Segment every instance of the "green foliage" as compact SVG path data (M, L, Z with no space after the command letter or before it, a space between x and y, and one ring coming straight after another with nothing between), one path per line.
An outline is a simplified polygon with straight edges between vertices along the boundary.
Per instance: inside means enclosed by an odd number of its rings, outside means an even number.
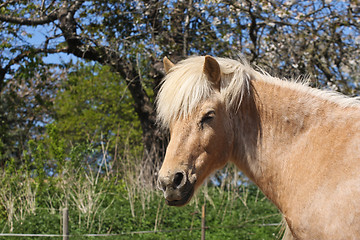
M14 79L9 79L3 84L0 83L0 144L0 165L3 167L10 158L13 158L18 166L24 163L23 152L26 148L28 140L44 133L44 126L47 122L52 114L52 106L54 95L54 90L57 85L57 80L54 79L51 73L50 67L45 67L43 62L41 56L31 56L24 61L24 65L19 66L14 76ZM27 49L25 51L31 51Z
M160 59L167 55L175 62L189 55L207 54L236 58L238 53L242 53L249 61L278 76L291 78L309 74L313 85L337 90L349 95L359 95L359 47L359 15L354 1L230 1L226 2L197 0L193 1L79 1L35 1L7 1L1 4L0 16L2 20L0 42L0 167L12 157L20 166L23 162L21 154L27 145L27 141L42 134L45 125L55 119L59 130L66 139L66 143L75 146L78 142L88 141L101 149L101 141L120 154L128 145L114 146L126 139L134 146L139 146L140 138L139 123L134 116L135 105L143 125L154 123L152 104L162 75ZM82 59L90 59L104 65L111 65L122 77L110 72L110 68L97 66L81 67L71 74L64 88L58 88L56 79L66 79L63 67L71 61L67 56L63 59L65 63L57 63L53 72L54 64L49 64L44 58L62 51ZM63 26L58 13L60 9L68 12L70 21ZM141 82L132 89L132 95L126 93L126 83ZM60 90L56 109L52 108L53 99L56 95L55 90ZM107 80L103 84L97 76L90 78L89 74L97 74ZM54 78L54 72L61 72L58 78ZM109 156L114 159L119 156ZM155 129L151 126L148 131Z
M0 189L0 226L4 232L43 234L61 234L62 208L69 207L70 234L77 236L76 239L89 239L89 237L81 237L82 234L115 234L115 237L97 237L94 239L200 239L201 215L201 206L205 201L207 206L206 213L207 239L274 239L279 231L279 227L266 225L280 222L281 218L276 208L252 185L233 186L229 189L214 186L202 188L189 205L181 208L170 207L165 204L163 197L158 191L146 188L131 179L130 174L135 177L140 173L134 168L128 168L127 178L121 179L118 174L107 174L102 165L90 167L85 159L93 157L94 150L89 146L75 146L66 154L60 138L56 137L57 129L52 125L44 139L30 142L30 150L27 154L27 164L19 170L11 161L3 173ZM60 164L56 159L60 156L65 156L63 165L52 175L44 174L45 165L43 159L51 157L55 167ZM130 233L146 231L146 233ZM60 145L55 149L55 143ZM157 233L150 233L156 229Z
M141 149L141 135L140 124L133 108L133 101L129 96L126 86L118 74L112 72L108 66L92 65L81 65L72 71L64 83L55 100L55 105L56 119L54 123L60 134L66 141L68 146L75 146L81 144L92 144L95 148L94 150L100 152L105 148L107 151L120 156L131 146L132 150L137 151ZM112 159L118 157L113 155Z
M104 200L98 208L100 214L95 217L90 230L87 224L87 214L79 212L77 206L70 206L69 210L70 216L70 234L77 235L76 239L90 239L86 237L81 237L82 234L93 233L102 233L119 234L112 237L96 237L96 239L199 239L201 232L201 206L204 198L203 191L187 206L180 208L170 207L165 204L162 197L155 193L151 193L152 197L146 204L145 209L140 197L135 199L135 217L131 215L130 204L127 198L127 193L123 191L106 193ZM208 196L212 201L212 206L207 200L206 217L206 239L275 239L279 234L280 226L266 226L266 223L279 223L281 219L276 208L267 201L262 194L258 193L256 188L249 187L250 195L244 203L236 198L234 192L220 192L215 188L208 189ZM61 234L61 213L60 209L52 210L39 207L34 214L29 215L20 223L15 223L14 233ZM147 233L137 233L131 234L131 232L143 232ZM151 233L155 229L159 232ZM5 226L5 231L10 230Z

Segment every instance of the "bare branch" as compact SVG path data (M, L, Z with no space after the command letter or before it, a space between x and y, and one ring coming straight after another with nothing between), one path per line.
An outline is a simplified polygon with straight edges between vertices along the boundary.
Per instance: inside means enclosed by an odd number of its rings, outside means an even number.
M187 54L187 42L189 33L189 29L190 17L191 12L192 0L189 0L187 8L187 13L185 17L184 31L183 40L183 56L185 57Z
M9 62L4 68L0 67L0 93L3 89L4 85L4 80L5 76L9 71L12 65L19 63L21 60L31 55L32 54L44 53L48 53L53 54L63 52L67 53L68 52L68 48L54 49L38 48L40 49L34 49L22 51L21 53L14 58L9 61Z
M3 69L0 69L6 73L10 68L13 65L18 63L23 59L27 57L31 54L46 53L51 53L49 54L64 52L68 52L68 50L67 48L57 49L52 49L38 48L40 49L35 49L23 51L9 62ZM0 80L1 81L2 81L1 77ZM1 83L0 85L1 86ZM1 91L1 88L0 89Z
M47 7L44 11L43 9L43 13L47 12L53 5L54 4L56 0L52 0L52 1Z
M57 18L57 12L59 11L54 11L49 14L49 15L42 17L31 19L19 17L10 16L4 15L0 15L0 21L5 22L7 22L15 24L26 25L31 26L45 24L50 23L56 20Z
M69 9L69 10L72 14L76 14L75 13L81 6L85 1L86 0L76 0L78 1L74 1L76 2L72 5L71 6Z

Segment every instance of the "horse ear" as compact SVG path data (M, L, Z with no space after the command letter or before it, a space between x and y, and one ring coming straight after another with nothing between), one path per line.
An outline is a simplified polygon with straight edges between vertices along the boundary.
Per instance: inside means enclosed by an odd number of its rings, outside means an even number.
M175 64L174 64L166 57L165 56L163 60L164 68L164 69L167 74L174 65L175 67Z
M212 57L208 55L206 56L205 57L205 61L203 70L208 79L216 90L220 90L220 80L221 74L220 67L218 63L215 58Z

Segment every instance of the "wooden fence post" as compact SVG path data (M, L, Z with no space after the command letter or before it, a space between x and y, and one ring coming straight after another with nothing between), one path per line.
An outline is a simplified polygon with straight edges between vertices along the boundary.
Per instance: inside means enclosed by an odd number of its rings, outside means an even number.
M202 212L201 227L201 240L205 240L206 223L205 221L206 213L206 202L204 202L204 204L202 206Z
M68 208L64 208L63 211L63 240L68 240L69 238L69 221Z

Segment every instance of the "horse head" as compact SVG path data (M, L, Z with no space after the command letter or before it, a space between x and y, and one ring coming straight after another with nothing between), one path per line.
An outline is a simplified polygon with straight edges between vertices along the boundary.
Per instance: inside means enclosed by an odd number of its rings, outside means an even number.
M223 97L220 93L221 75L221 71L218 63L215 58L208 56L202 58L202 67L199 69L198 78L201 78L202 84L208 86L208 92L205 97L199 97L190 90L188 92L193 99L189 102L184 103L184 99L177 99L183 102L183 108L194 100L198 101L196 105L192 109L187 112L180 112L169 121L170 139L163 164L159 172L158 183L158 187L164 192L164 196L168 205L177 206L181 206L188 203L196 190L209 175L216 170L223 167L228 161L231 156L234 134L231 127L231 119L225 106ZM168 78L176 82L176 77L180 74L181 68L178 68L166 58L164 60L164 67L168 74ZM164 96L170 90L163 86L160 92L160 98L157 105L165 104L166 100ZM178 86L179 89L171 89L172 91L182 91L181 86ZM169 94L176 95L176 92Z

